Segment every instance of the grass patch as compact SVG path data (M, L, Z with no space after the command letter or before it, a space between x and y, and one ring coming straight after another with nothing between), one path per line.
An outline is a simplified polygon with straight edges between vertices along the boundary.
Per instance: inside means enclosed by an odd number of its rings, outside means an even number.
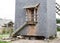
M0 39L4 37L8 37L10 35L8 34L0 34Z
M60 19L56 19L56 22L59 23L60 23Z
M9 43L11 42L1 41L0 42L1 43Z
M60 31L60 27L57 27L57 31Z

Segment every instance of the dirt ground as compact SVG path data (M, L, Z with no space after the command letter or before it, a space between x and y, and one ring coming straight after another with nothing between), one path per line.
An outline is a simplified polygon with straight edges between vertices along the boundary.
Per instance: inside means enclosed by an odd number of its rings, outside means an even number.
M60 39L56 39L52 40L20 40L12 41L12 43L60 43Z
M11 42L14 43L60 43L60 32L57 32L57 38L56 38L52 40L27 40L21 39L13 41Z

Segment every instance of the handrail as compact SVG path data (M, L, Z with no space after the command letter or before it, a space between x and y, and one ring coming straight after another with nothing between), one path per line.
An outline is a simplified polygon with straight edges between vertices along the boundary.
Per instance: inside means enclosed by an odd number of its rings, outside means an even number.
M18 28L18 29L11 34L12 38L14 36L17 36L17 33L21 31L27 24L28 23L25 23Z

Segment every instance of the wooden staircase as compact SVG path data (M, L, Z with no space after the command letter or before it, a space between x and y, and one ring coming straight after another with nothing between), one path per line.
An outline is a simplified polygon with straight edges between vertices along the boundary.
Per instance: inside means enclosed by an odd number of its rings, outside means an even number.
M17 30L13 32L10 36L15 37L16 37L21 30L24 29L25 26L27 26L27 23L25 23L22 25L17 29L15 29Z

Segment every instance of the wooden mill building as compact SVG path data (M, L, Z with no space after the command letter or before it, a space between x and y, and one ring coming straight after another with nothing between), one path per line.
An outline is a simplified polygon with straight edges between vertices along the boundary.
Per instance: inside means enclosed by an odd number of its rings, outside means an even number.
M40 36L44 36L45 38L49 38L51 36L55 36L57 31L56 30L56 20L55 7L55 0L16 0L16 6L15 19L15 28L13 34L12 32L12 36L19 36L17 35L26 36L32 37L33 35L33 37Z

